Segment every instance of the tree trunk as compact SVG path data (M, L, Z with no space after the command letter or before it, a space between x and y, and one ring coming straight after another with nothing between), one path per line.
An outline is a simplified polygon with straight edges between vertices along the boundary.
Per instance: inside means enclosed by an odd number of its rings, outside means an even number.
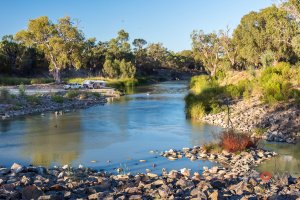
M54 71L53 72L53 76L56 84L60 84L61 82L61 76L59 68L55 67Z

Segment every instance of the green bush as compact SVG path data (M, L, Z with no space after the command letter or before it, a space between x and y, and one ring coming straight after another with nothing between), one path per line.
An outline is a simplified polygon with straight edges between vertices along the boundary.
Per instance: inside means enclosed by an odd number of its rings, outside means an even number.
M22 96L26 96L26 92L25 91L26 89L24 84L23 83L18 86L19 95Z
M227 96L234 99L238 99L246 96L250 96L253 88L253 86L252 82L246 79L247 80L243 80L239 81L236 85L229 85L225 88Z
M31 104L35 105L40 104L41 101L40 96L39 94L34 94L36 95L30 95L26 96L27 101Z
M195 94L199 94L204 90L208 88L210 88L217 87L218 85L217 81L211 78L210 76L206 75L199 75L201 76L196 76L192 77L190 84L190 88Z
M64 98L62 96L55 94L51 96L51 100L54 102L59 103L63 103L64 102Z
M78 96L80 94L76 91L72 90L70 91L68 91L65 95L66 98L71 99L72 99Z
M5 103L9 102L9 101L11 97L11 96L8 89L4 88L1 88L0 91L0 102Z
M6 86L7 85L18 85L23 84L27 85L34 84L39 84L50 83L54 82L54 80L50 78L29 78L11 77L0 77L0 85Z
M286 100L290 98L291 96L291 91L292 85L290 81L292 77L292 74L290 66L288 63L279 63L279 64L273 67L269 67L267 68L263 71L259 81L260 86L262 94L262 100L266 103L273 104L277 102Z

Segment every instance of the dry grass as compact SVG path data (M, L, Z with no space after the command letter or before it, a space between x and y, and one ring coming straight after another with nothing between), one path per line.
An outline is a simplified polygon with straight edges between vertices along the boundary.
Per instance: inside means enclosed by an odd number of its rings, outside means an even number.
M243 151L251 147L257 146L256 145L257 143L258 142L251 139L250 135L249 135L245 133L240 133L236 132L233 130L225 130L227 131L223 131L220 135L220 146L224 149L230 152L234 152Z

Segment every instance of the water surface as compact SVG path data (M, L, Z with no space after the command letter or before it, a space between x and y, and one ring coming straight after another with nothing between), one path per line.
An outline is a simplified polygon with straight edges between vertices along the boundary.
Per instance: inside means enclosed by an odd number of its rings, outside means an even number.
M52 113L48 113L44 116L38 115L9 120L0 122L0 159L2 165L9 165L15 162L38 165L48 166L70 164L75 165L82 164L86 166L109 170L121 166L133 172L144 172L145 168L150 168L155 172L162 168L175 169L186 167L196 170L201 170L203 166L211 166L216 164L208 161L198 161L192 162L186 159L173 162L159 156L159 152L172 148L177 149L203 144L214 139L212 132L220 131L218 127L196 123L186 119L184 111L184 97L187 92L187 82L167 82L159 84L134 89L133 94L116 99L110 99L108 104L101 106L95 106L88 109L73 111L57 117ZM145 159L147 163L140 163L139 159ZM155 169L150 167L154 164L158 165ZM153 155L148 151L156 151Z

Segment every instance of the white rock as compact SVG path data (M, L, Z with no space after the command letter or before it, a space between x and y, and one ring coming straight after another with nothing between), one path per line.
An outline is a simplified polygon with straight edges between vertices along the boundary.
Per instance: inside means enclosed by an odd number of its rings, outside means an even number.
M70 167L69 166L69 165L65 165L61 168L65 170Z

